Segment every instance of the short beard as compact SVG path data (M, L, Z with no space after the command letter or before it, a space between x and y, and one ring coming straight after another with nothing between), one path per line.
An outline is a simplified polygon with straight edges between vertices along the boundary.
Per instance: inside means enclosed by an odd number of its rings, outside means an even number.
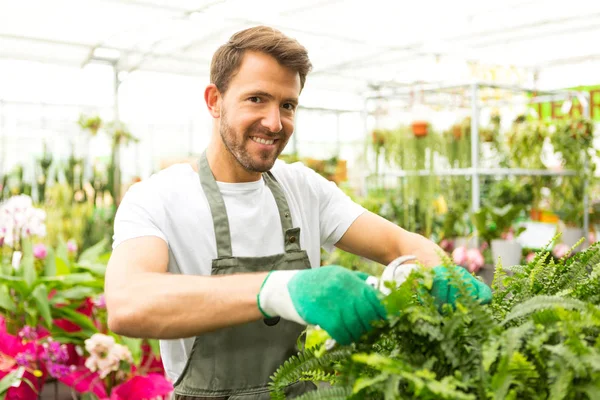
M229 124L226 116L226 112L222 109L220 125L220 134L224 145L229 152L244 169L249 172L263 173L269 171L273 166L284 147L285 143L282 146L271 161L269 157L263 157L261 154L261 159L265 163L260 163L255 162L248 152L244 144L246 140L252 140L244 137L238 138L235 131ZM269 132L269 136L279 139L281 144L282 139L281 135L274 135Z

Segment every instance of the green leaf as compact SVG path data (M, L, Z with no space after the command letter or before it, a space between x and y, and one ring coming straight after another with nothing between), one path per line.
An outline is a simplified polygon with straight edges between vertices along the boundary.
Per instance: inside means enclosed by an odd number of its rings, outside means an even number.
M98 398L94 393L88 392L82 394L81 395L80 399L83 400L99 400L99 396Z
M6 275L0 275L0 283L4 283L9 289L13 289L17 292L25 298L29 292L29 289L23 277Z
M101 277L104 277L106 272L106 264L94 263L87 261L83 261L75 265L78 268L86 270L92 273Z
M366 388L383 381L387 380L390 375L386 373L382 373L377 375L373 377L363 376L358 378L355 383L353 389L353 393L355 394Z
M17 370L14 370L9 373L0 380L0 399L4 400L8 390L11 386L20 380L20 379L17 374Z
M43 318L46 323L46 327L48 328L52 325L52 321L50 305L48 299L48 292L47 287L43 284L38 284L35 288L32 293L32 297L33 297L37 305L39 313Z
M534 312L556 308L583 310L588 307L584 302L574 299L558 297L559 296L536 296L516 306L512 310L502 323L503 325L512 320L523 317Z
M34 263L35 261L33 255L29 254L25 254L21 260L20 269L25 282L30 289L32 287L37 278L37 274Z
M68 320L81 327L81 328L90 332L96 333L98 331L92 320L86 316L78 312L67 307L58 307L53 309L54 315L59 318L64 318Z
M56 276L57 274L57 268L56 257L54 249L52 247L48 246L47 251L47 255L45 261L44 272L44 276Z
M155 356L160 356L160 341L155 339L149 339L147 340L150 346L152 351Z
M60 238L59 239L58 244L56 250L56 255L58 259L62 261L69 271L70 271L70 265L68 247L67 249L66 243L62 237Z
M56 256L55 259L56 272L55 275L58 276L67 275L71 272L69 266L69 264L64 260L58 256Z
M42 281L47 282L60 283L66 285L71 285L87 283L92 283L97 281L97 278L89 273L78 273L74 274L60 275L58 276L41 278Z
M106 237L99 242L82 252L78 260L78 263L88 262L89 264L97 262L101 255L105 253L108 245L108 241Z
M130 351L135 363L138 364L141 359L142 350L141 346L142 346L142 339L131 338L123 336L118 336L119 338Z
M9 292L8 287L6 284L2 284L1 286L0 284L0 308L4 309L8 311L13 312L17 309L15 304L15 300L10 296Z
M70 300L79 300L87 298L95 295L97 291L92 288L83 286L81 287L75 287L57 292L50 301L51 304L62 304L66 303Z

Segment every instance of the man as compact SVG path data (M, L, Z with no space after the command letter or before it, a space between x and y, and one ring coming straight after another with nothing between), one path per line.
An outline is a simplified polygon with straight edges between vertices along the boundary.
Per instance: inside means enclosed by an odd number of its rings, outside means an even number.
M114 250L106 272L106 295L110 329L125 336L161 339L161 353L168 376L175 381L177 398L267 399L269 376L295 352L296 341L306 324L319 325L341 344L350 344L370 329L371 322L386 317L377 292L365 282L365 276L338 266L320 267L320 247L331 250L334 246L385 264L402 255L415 255L421 263L432 268L441 265L437 246L423 237L404 230L352 202L333 184L299 163L289 165L276 160L292 135L298 99L311 66L305 47L275 30L262 26L238 32L214 54L211 66L211 82L203 94L213 122L211 141L196 170L186 164L174 165L131 187L121 203L115 221ZM482 302L488 301L489 293L468 273L464 278ZM452 301L446 279L441 274L434 288L442 301ZM287 394L296 395L312 388L301 381L290 387Z

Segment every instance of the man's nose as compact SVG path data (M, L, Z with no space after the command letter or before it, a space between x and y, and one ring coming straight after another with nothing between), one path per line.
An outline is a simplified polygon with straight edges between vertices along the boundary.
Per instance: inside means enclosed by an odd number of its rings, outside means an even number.
M279 107L269 107L266 114L263 118L261 124L271 132L276 133L280 132L282 129L281 117Z

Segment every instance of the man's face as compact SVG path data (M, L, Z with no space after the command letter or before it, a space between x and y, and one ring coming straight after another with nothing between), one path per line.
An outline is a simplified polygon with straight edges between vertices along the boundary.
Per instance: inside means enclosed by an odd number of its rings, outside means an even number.
M219 131L225 146L241 166L249 172L265 172L271 169L293 132L294 126L294 118L301 88L299 74L282 66L271 56L256 52L247 52L244 56L240 68L232 78L222 100Z

